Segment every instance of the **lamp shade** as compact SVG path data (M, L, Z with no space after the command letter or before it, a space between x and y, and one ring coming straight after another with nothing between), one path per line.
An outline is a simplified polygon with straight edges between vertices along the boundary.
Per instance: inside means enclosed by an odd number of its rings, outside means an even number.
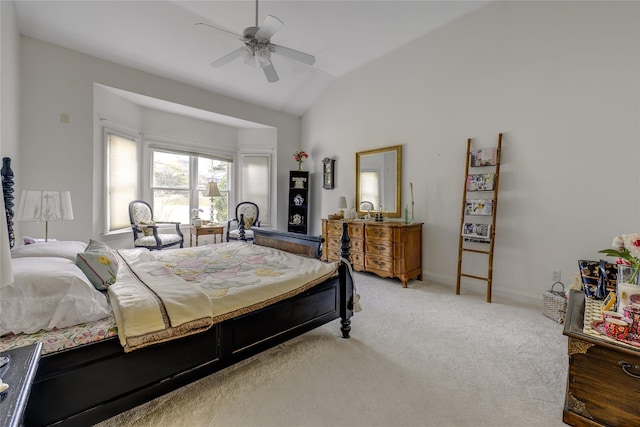
M4 198L0 196L0 271L0 286L7 285L13 282L10 247L7 224L6 212L4 202Z
M216 182L212 181L208 183L204 193L203 196L208 197L217 197L221 196L220 192L216 183Z
M45 221L74 220L71 202L70 191L27 190L23 190L17 213L17 219L23 221L36 221L40 222Z
M339 201L339 209L347 209L347 201L345 196L340 196Z

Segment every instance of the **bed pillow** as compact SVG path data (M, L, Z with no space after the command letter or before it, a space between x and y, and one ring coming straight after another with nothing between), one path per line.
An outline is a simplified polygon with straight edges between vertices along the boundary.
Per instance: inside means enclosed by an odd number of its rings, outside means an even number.
M32 257L59 257L68 259L72 261L76 261L76 256L79 252L83 252L88 247L86 243L78 241L49 241L47 242L41 242L17 247L11 250L11 254L12 258Z
M83 252L77 254L76 259L76 264L85 274L97 290L105 290L116 281L118 265L118 260L116 255L112 249L106 244L100 241L90 240L89 244Z
M34 333L40 330L48 330L67 327L108 317L112 312L104 294L96 290L79 268L70 260L64 258L46 257L25 257L12 260L14 283L0 287L0 336L9 333Z

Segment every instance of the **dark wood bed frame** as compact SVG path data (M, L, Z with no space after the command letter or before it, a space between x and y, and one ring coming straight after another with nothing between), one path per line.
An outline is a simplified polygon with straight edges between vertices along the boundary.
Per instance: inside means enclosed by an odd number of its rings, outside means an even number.
M218 323L208 330L195 335L125 353L117 337L86 345L42 356L26 409L25 422L26 427L48 425L85 426L97 423L202 378L340 317L342 338L349 338L351 318L353 314L353 283L347 262L342 261L338 269L339 274L301 294L253 312ZM290 252L316 257L321 253L322 237L254 228L255 244L273 247ZM349 260L349 238L345 222L342 243L342 257Z

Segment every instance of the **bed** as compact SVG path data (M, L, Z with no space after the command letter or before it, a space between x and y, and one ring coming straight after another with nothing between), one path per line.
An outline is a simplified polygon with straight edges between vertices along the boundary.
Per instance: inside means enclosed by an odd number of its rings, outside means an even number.
M220 304L215 304L219 311L211 314L211 325L206 326L196 322L195 330L167 338L163 336L156 342L134 343L129 349L117 326L122 317L108 317L97 322L101 330L99 339L94 341L81 325L72 326L65 331L75 331L79 339L67 349L65 345L42 356L26 409L25 426L52 425L91 425L197 380L340 317L341 337L349 338L354 299L353 281L349 260L349 238L345 227L342 245L343 259L335 266L335 272L291 291L280 289L278 298L261 297L244 309L235 307L220 308ZM251 247L274 254L308 258L319 258L322 241L320 237L256 228L254 245L244 242L219 244L202 250L230 252ZM163 259L165 265L183 269L184 265ZM20 340L13 336L13 346L25 343L25 335ZM167 250L158 252L162 257L170 255ZM184 252L179 252L183 258L191 260ZM269 276L269 271L260 271L262 275ZM121 265L115 285L120 280ZM198 257L206 256L199 252Z

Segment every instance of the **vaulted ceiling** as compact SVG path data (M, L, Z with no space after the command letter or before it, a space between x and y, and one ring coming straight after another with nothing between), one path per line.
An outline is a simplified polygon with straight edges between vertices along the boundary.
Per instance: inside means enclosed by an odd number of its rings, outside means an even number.
M19 1L15 2L19 30L22 34L150 73L298 116L302 115L334 80L488 3L488 1L383 1L297 0L287 1L265 0L259 2L258 17L260 25L268 14L278 18L285 24L272 38L273 43L314 55L317 61L311 66L274 54L272 60L280 81L269 83L260 69L247 66L240 57L221 68L212 68L209 63L244 45L241 41L228 34L195 23L202 22L241 34L246 27L254 26L256 19L255 2L242 0L226 1L53 1Z

